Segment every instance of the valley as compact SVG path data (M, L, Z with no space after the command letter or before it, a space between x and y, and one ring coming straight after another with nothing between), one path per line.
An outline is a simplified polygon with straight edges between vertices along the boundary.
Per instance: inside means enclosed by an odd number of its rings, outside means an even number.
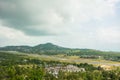
M87 49L75 49L65 48L55 45L54 45L50 43L46 43L48 44L43 44L36 47L29 48L25 46L24 47L18 46L6 47L0 48L0 79L3 80L119 80L120 78L120 61L119 56L120 58L120 53L118 52L108 52L95 50Z

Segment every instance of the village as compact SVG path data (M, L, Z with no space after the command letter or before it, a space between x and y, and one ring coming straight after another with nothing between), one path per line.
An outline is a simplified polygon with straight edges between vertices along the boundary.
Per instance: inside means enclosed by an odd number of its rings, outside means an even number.
M57 78L57 76L58 76L60 71L65 72L85 72L86 71L85 68L78 68L78 67L73 65L69 65L65 66L58 65L56 66L53 67L53 66L46 67L45 70L50 74L51 74Z

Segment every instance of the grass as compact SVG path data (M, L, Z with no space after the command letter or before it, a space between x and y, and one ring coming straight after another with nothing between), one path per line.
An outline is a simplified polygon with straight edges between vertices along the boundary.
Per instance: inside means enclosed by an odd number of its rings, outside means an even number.
M115 66L120 66L120 63L118 62L105 60L100 59L102 60L98 59L87 59L81 58L78 56L66 56L62 55L64 56L60 55L61 56L57 55L52 56L54 55L51 56L45 55L32 54L28 54L27 57L36 58L40 60L51 61L57 61L62 62L73 63L77 63L77 64L81 63L85 63L92 64L96 66L102 65Z
M73 63L77 63L77 64L81 63L85 63L92 64L96 66L102 65L113 66L120 66L120 62L110 61L102 59L87 59L81 58L78 56L72 56L60 55L62 54L58 55L45 55L31 54L24 53L14 52L7 52L10 53L20 55L24 55L24 57L30 58L37 59L45 61L57 61L62 62Z

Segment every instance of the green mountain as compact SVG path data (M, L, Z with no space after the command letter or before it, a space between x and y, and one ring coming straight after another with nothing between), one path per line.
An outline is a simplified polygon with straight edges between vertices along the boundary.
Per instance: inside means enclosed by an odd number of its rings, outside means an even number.
M70 56L75 56L73 55L80 56L82 58L90 58L94 59L99 58L103 58L109 60L111 60L120 61L120 52L110 52L102 51L91 49L77 49L67 48L52 44L53 43L48 43L44 44L40 44L32 47L33 46L10 46L2 47L1 46L0 51L16 51L25 53L36 54L42 54L51 55L62 54Z
M41 44L34 47L33 46L34 49L45 50L65 50L70 48L66 48L55 45L51 43L47 43L45 44Z
M61 52L66 53L67 50L72 50L70 48L66 48L55 45L51 43L47 43L45 44L40 44L36 46L32 47L33 46L11 46L1 47L0 50L3 51L16 51L28 53L33 53L42 54L45 53L43 54L47 53L45 54L50 53L55 53L53 54L58 53L63 53Z

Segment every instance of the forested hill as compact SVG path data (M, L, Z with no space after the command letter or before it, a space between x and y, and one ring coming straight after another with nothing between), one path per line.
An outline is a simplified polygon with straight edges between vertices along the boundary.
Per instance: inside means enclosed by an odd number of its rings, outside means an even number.
M48 53L46 52L50 53L54 53L58 54L56 53L63 54L61 53L66 54L64 53L70 54L74 54L78 55L80 52L80 54L84 54L87 55L88 53L91 54L96 55L94 54L108 53L120 53L118 52L109 52L97 50L91 49L80 49L76 48L78 49L68 48L62 47L51 43L47 43L45 44L41 44L34 46L12 46L0 47L0 50L3 51L16 51L28 53Z
M47 53L45 54L50 53L66 53L70 50L74 50L73 49L61 47L53 44L51 43L47 43L45 44L41 44L31 47L33 46L11 46L1 47L0 50L3 51L16 51L28 53L36 53L41 54L39 53L43 54L41 53Z
M84 53L93 53L94 51L95 54L100 52L101 54L101 51L90 49L75 49L62 47L51 43L47 43L45 44L41 44L34 46L11 46L1 47L0 50L3 51L15 51L27 53L31 53L44 54L42 53L47 54L74 54L72 53L77 54L80 52L81 54Z
M67 48L52 44L53 43L47 43L45 44L41 44L31 47L33 46L10 46L2 47L1 46L0 51L15 51L27 53L36 54L41 54L52 55L61 54L65 54L71 56L69 55L74 55L79 56L83 58L93 58L91 59L95 58L95 59L100 57L103 58L111 60L115 60L120 61L120 52L110 52L102 51L91 49L77 49Z

